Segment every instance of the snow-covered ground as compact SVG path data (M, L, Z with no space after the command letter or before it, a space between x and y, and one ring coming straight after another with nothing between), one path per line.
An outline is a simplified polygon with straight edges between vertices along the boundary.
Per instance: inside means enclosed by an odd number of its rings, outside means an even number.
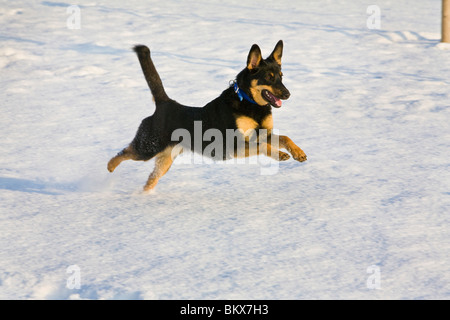
M195 1L79 1L75 2L4 0L0 2L0 202L0 299L450 299L450 49L440 44L440 0L374 0L230 1L203 0ZM274 175L262 175L258 164L189 164L178 159L150 196L140 192L154 164L126 161L112 174L106 171L106 162L131 140L141 120L155 110L137 59L130 49L136 43L148 44L169 96L187 105L202 106L220 94L244 66L251 44L258 43L266 57L279 39L284 39L283 74L292 97L274 112L274 127L291 138L308 154L308 162L283 161ZM367 8L376 4L381 12L380 29L368 29L375 17ZM71 286L78 278L80 288Z

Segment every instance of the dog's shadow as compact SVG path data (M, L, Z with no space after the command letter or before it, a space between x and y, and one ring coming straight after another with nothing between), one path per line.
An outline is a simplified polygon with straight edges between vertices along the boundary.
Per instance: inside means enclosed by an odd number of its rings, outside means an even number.
M59 195L76 192L107 192L114 184L115 179L108 174L100 174L95 172L84 175L75 180L61 182L50 179L52 178L43 180L39 179L34 180L30 179L17 178L0 176L0 190L5 190L28 193L32 193L46 195Z
M0 189L13 191L17 191L31 193L38 193L48 195L58 195L62 193L54 190L55 189L65 189L65 187L58 185L54 185L50 183L46 183L42 182L29 180L25 179L4 177L0 177Z

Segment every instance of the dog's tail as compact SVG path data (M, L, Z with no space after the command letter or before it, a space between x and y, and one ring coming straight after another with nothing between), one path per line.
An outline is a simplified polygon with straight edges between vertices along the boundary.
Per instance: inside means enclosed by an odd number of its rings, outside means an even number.
M136 53L139 59L140 64L146 80L153 96L156 104L160 102L169 101L170 99L167 95L164 89L162 82L158 73L151 59L150 55L150 51L148 47L144 45L136 45L133 49Z

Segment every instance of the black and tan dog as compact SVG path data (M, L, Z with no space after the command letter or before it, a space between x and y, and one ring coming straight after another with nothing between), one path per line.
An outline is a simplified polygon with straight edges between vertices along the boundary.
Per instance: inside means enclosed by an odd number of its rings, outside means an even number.
M165 91L161 80L150 57L150 51L147 46L139 45L135 46L134 50L137 54L145 77L155 101L156 109L153 115L143 120L133 140L129 145L110 160L107 167L111 173L122 161L131 159L136 160L146 161L156 157L154 170L150 175L144 188L145 192L152 190L160 179L169 169L177 155L182 152L183 148L176 148L180 143L180 139L174 139L172 133L178 129L184 129L191 134L191 140L188 144L191 150L213 158L218 158L214 153L203 154L209 142L204 140L199 144L194 143L194 137L197 132L203 137L204 133L211 129L219 130L226 138L228 129L241 133L245 142L245 152L240 154L246 157L257 154L263 154L280 161L288 160L290 156L286 153L278 150L278 146L287 150L295 160L302 162L306 160L306 155L291 139L286 136L272 134L273 123L271 111L272 107L279 108L284 100L289 98L290 94L282 82L281 62L283 43L280 39L268 59L263 59L260 48L256 45L252 46L247 59L247 66L237 76L235 81L217 98L201 108L184 106L169 98ZM238 156L239 151L236 146L233 154L227 153L229 142L223 144L223 160ZM247 132L256 132L256 144L249 143ZM267 133L263 142L258 141L258 134L261 130ZM201 131L197 130L194 124L200 124ZM235 134L232 139L237 139Z

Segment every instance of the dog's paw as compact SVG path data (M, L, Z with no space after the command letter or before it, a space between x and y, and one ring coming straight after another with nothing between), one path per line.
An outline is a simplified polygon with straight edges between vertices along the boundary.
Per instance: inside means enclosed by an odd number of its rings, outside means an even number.
M307 157L303 150L299 148L295 148L297 149L293 149L292 152L291 152L294 159L300 162L303 162L307 160Z
M284 152L280 151L279 152L278 161L285 161L289 159L290 157L290 155Z
M143 188L143 193L145 194L149 194L153 193L154 189L158 182L158 180L159 179L150 177L149 179Z
M150 188L152 187L148 188L144 187L142 191L142 194L145 195L149 195L154 194L156 193L155 188Z
M107 168L109 172L113 172L115 170L116 166L112 158L108 163Z

